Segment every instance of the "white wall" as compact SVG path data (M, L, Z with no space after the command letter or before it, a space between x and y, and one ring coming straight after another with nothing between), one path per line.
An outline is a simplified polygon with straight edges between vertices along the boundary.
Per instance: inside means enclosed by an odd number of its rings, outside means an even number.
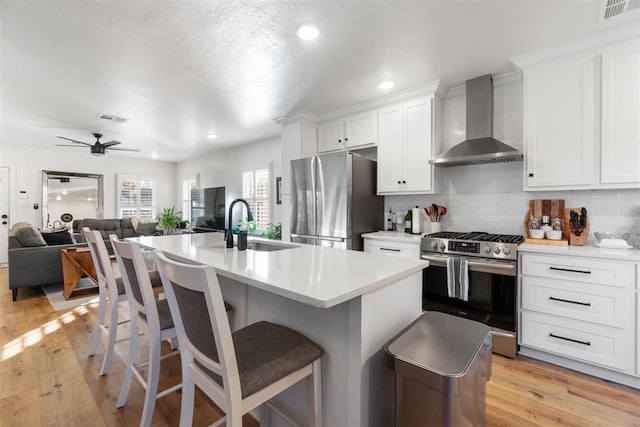
M12 164L16 171L16 192L27 191L27 199L10 200L15 207L15 217L11 219L11 224L21 221L26 221L42 227L42 170L50 170L68 172L102 174L104 178L104 218L116 218L116 174L134 174L151 176L155 177L157 185L156 202L158 210L174 205L176 198L176 167L175 163L121 157L111 153L101 157L92 156L85 150L72 151L57 149L46 149L15 145L0 142L0 162ZM39 209L33 209L34 203L38 203Z
M460 231L481 231L514 234L524 234L524 219L528 210L528 201L532 199L565 199L565 207L586 207L591 217L591 231L640 231L640 190L591 190L532 192L523 192L523 161L500 164L457 166L443 169L442 195L388 196L385 201L386 213L391 205L394 211L404 211L417 205L423 207L434 203L447 206L449 211L443 222L443 230ZM505 77L494 80L494 137L521 150L523 141L523 115L522 82L511 77ZM466 99L464 88L451 88L444 101L443 131L443 144L448 149L465 138L465 107Z
M225 186L226 207L230 202L242 196L242 172L267 167L271 167L271 222L276 223L281 222L281 205L277 205L275 201L275 177L281 176L281 145L280 138L276 137L240 146L236 148L223 150L200 157L181 162L177 165L176 178L180 183L185 176L199 174L201 188ZM241 210L237 208L233 218L238 218ZM179 206L179 199L181 195L177 194L176 206Z

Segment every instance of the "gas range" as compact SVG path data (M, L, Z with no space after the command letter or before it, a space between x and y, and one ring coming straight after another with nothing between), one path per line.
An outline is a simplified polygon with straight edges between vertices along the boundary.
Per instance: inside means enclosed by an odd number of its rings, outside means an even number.
M524 241L524 236L518 235L512 235L496 234L481 232L452 232L445 231L425 235L421 240L421 253L431 253L452 254L489 259L512 260L517 260L517 246Z

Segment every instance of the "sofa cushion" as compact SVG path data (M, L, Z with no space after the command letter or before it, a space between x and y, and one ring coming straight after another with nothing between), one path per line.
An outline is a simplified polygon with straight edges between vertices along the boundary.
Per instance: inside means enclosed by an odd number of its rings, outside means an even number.
M68 230L61 230L63 231L47 232L40 232L45 241L49 246L56 245L74 244L75 242L72 237Z
M137 235L152 236L156 231L156 222L154 221L137 218L133 217L135 218L131 218L131 222L135 231Z
M98 219L88 218L82 220L82 227L87 227L91 230L95 230L99 231L103 239L108 239L110 234L115 234L119 239L123 238L123 235L121 227L121 219Z
M25 222L21 222L14 224L11 230L12 233L24 247L32 247L47 246L46 242L36 227L29 223Z
M122 231L122 235L119 237L123 238L136 237L137 235L131 220L130 218L123 218L119 220L120 222L120 226Z

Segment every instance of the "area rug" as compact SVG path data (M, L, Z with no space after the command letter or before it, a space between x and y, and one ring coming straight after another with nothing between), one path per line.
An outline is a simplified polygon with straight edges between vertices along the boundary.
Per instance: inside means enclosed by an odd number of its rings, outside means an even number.
M98 288L90 278L81 278L74 291L85 291L91 288L95 288L95 292L91 294L75 297L72 296L69 300L66 300L63 295L64 286L62 283L52 285L42 286L43 291L47 297L50 304L54 311L59 311L71 309L79 306L98 302Z

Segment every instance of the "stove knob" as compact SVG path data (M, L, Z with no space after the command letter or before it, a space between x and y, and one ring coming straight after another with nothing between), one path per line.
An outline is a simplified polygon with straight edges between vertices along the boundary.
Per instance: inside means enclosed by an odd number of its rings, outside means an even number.
M434 241L433 243L432 241L431 247L432 249L437 250L438 246L438 243Z
M503 248L502 253L503 251L504 255L509 255L510 253L510 249L508 248Z
M444 251L446 246L445 245L442 241L439 246L440 250Z
M496 248L494 251L495 256L496 255L499 255L501 252L500 248Z
M491 248L490 246L486 246L484 249L485 253L489 254L490 252L491 254Z

